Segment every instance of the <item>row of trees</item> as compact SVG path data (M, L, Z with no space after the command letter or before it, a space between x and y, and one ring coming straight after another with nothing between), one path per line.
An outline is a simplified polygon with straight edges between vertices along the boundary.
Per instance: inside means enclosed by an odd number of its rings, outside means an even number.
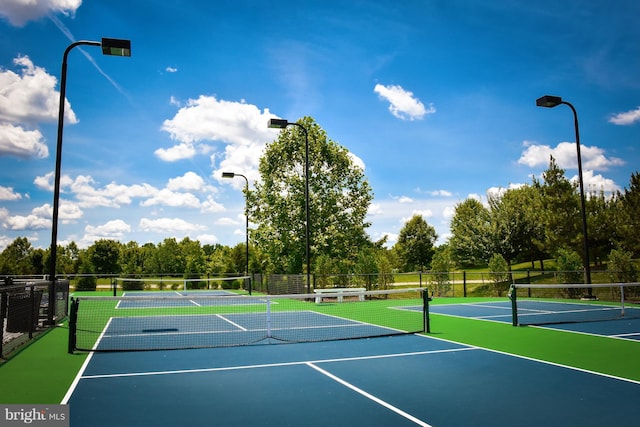
M367 234L366 214L374 195L362 168L356 165L348 150L331 140L312 118L306 117L297 122L302 126L289 127L281 132L278 139L267 145L259 164L260 180L246 193L251 221L255 226L250 232L250 273L305 273L305 136L301 127L307 131L309 144L309 175L311 272L321 275L358 273L385 274L394 271L449 271L456 267L486 265L498 254L508 266L517 262L539 260L543 269L542 260L568 254L572 258L581 253L582 238L579 196L576 185L567 179L552 157L541 181L534 178L531 184L489 196L487 206L472 198L457 204L451 223L451 237L447 243L436 248L437 234L422 216L414 216L401 229L398 240L392 248L386 248L386 240L372 241ZM61 273L134 274L176 274L193 275L245 272L245 246L203 245L188 238L179 241L169 238L157 244L99 240L85 250L72 243L59 249L57 271ZM635 257L640 256L640 174L632 174L630 188L611 196L592 191L587 200L589 244L593 260L605 260L613 248ZM48 269L48 250L32 248L27 238L18 238L0 254L0 274L44 274Z
M583 255L583 240L579 194L576 185L567 179L563 170L557 166L555 160L551 158L549 168L542 174L542 182L534 178L532 184L508 190L499 195L489 196L487 208L475 199L468 199L457 205L451 224L452 237L449 242L454 260L460 265L471 265L486 264L494 254L500 254L508 263L530 261L539 260L543 269L543 259L554 258L567 251ZM640 175L636 172L631 176L630 187L609 197L602 192L591 192L586 201L588 241L591 262L601 262L608 259L610 252L615 249L630 253L634 258L640 255Z

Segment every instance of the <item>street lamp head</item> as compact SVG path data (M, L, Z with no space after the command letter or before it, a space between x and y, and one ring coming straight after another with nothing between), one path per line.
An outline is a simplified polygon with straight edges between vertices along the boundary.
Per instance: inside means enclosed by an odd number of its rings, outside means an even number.
M274 118L268 120L268 128L272 128L283 129L287 127L289 123L287 120L283 119L272 119Z
M235 173L231 172L223 172L222 175L223 178L233 178L235 177Z
M563 103L562 98L557 96L554 96L546 95L542 97L541 97L536 100L536 104L539 108L540 107L552 108Z
M101 47L104 55L122 56L131 57L131 41L129 40L122 39L102 38Z

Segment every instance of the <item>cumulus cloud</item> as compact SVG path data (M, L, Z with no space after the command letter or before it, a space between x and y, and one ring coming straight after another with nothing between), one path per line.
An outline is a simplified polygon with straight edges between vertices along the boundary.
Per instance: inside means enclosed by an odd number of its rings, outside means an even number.
M18 68L18 72L0 68L0 87L4 88L0 94L0 122L34 124L44 122L56 122L58 117L59 98L60 94L55 88L57 84L57 78L47 73L45 69L34 65L29 56L19 56L13 60L14 65ZM67 100L65 106L65 122L72 124L78 121Z
M8 123L0 123L0 156L9 155L25 159L32 158L44 158L48 157L49 152L42 133L38 130L29 131L19 126L15 126Z
M561 142L555 148L548 145L540 145L525 141L524 145L526 148L517 162L530 167L543 167L548 166L550 160L550 156L553 156L559 167L565 169L570 168L577 169L577 156L575 143L569 142ZM583 168L595 170L607 170L611 167L623 165L624 161L621 159L613 157L607 157L603 149L598 147L581 145L581 155Z
M611 123L618 125L630 125L640 121L640 106L634 110L632 110L625 112L618 113L611 116L608 120Z
M101 239L105 239L122 240L125 234L131 232L131 226L121 219L108 221L104 224L96 226L88 225L85 228L85 234L81 241L83 245L81 246L88 246L94 242Z
M13 191L15 190L11 187L0 186L0 200L5 201L11 201L20 200L22 199L22 195Z
M185 143L190 144L200 141L217 141L240 145L250 145L256 142L264 142L273 137L274 133L267 128L266 124L268 119L272 116L267 109L261 111L255 106L242 101L238 102L219 100L214 96L201 95L198 99L190 99L185 107L181 108L172 119L165 120L162 126L162 130L168 132L172 139Z
M46 158L50 154L42 133L36 128L40 123L53 122L57 120L59 102L59 92L55 90L57 79L53 76L47 73L45 69L35 66L28 56L21 56L14 59L13 63L18 68L17 72L0 68L0 86L2 90L0 94L0 156L9 155L21 158ZM68 123L73 124L78 122L69 102L65 99L65 116Z
M252 181L258 178L258 163L266 143L276 138L277 130L266 128L268 119L274 117L267 109L261 110L254 105L248 104L243 100L239 102L220 100L213 96L202 95L196 99L190 99L184 104L172 97L171 104L180 107L173 118L165 120L161 129L169 134L177 143L170 147L157 149L154 154L160 159L167 162L173 162L206 154L210 155L212 168L212 177L220 181L222 170L241 171ZM231 185L240 187L242 183L232 179Z
M591 170L584 170L583 173L583 181L585 188L585 192L590 193L598 193L602 191L606 193L613 193L621 190L621 187L612 180L604 177L600 174L596 174ZM570 179L570 180L577 183L579 178L577 174Z
M389 107L389 111L396 117L403 120L410 120L421 119L427 114L432 114L436 112L435 108L431 103L427 109L420 100L414 97L414 94L398 85L391 85L387 86L378 84L374 88L374 92L378 94L381 98L386 100L390 103Z
M184 174L183 176L169 179L169 181L167 185L167 189L173 191L185 190L192 191L200 191L204 189L205 185L204 179L197 174L191 171Z
M186 233L201 230L206 230L205 226L190 223L180 218L162 218L154 219L142 218L139 224L139 228L143 231L162 233L174 233L179 232Z
M0 16L7 20L14 26L21 27L31 20L36 20L50 13L61 13L65 15L73 15L77 9L81 6L83 0L3 0L0 4Z
M46 229L51 227L51 222L52 210L51 205L46 204L35 208L28 215L10 215L6 209L0 209L0 218L2 221L3 228L16 231L33 230ZM60 206L59 217L62 218L62 208Z

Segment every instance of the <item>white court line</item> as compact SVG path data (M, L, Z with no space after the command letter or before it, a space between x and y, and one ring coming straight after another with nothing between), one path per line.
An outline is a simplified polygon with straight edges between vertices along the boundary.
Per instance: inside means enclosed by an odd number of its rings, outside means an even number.
M326 359L306 361L283 362L279 363L233 366L229 367L207 368L178 370L162 371L154 371L113 374L102 374L82 376L82 379L118 378L125 377L136 377L166 375L184 374L214 372L264 368L312 364L352 361L368 360L433 354L457 352L463 351L476 350L476 347L462 347L462 348L439 350L434 350L404 353L399 353L382 355L360 356L345 358Z
M237 328L243 331L247 331L249 330L245 328L238 324L234 322L222 315L217 315L215 316L227 322Z
M60 404L67 404L79 382L82 377L92 358L94 351L92 351L88 355L73 381L62 400ZM113 317L109 319L100 335L96 341L93 348L94 350L98 347L99 343L102 339L107 329L110 325L113 319Z
M407 413L385 401L374 396L346 381L334 375L311 363L306 363L306 365L312 368L335 381L361 395L390 410L420 426L425 427L431 427L431 425Z
M486 347L474 346L473 349L481 350L513 357L521 359L558 367L585 373L598 376L640 385L640 381L604 373L559 363L522 355L511 353L505 351L493 349ZM458 342L433 336L422 335L416 334L415 336L436 340L444 342L462 345L471 345L469 344L462 344ZM555 331L559 331L566 332L564 330L552 329ZM599 335L600 338L605 336Z

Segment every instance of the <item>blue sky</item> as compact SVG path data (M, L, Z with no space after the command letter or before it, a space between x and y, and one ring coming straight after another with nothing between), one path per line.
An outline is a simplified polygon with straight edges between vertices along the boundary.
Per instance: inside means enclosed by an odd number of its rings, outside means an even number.
M591 190L610 192L626 188L640 161L640 3L627 1L529 0L316 1L76 0L1 0L0 11L0 250L18 237L27 237L36 248L50 246L60 68L64 50L73 40L132 39L131 58L105 57L97 47L74 48L69 57L58 242L86 247L99 239L158 243L167 237L233 245L244 241L243 179L221 179L223 170L243 174L254 182L261 150L278 135L265 125L272 116L292 121L311 115L332 139L348 149L361 164L375 194L368 218L370 235L375 241L387 234L392 245L405 221L420 213L445 242L454 205L472 196L486 203L487 194L528 183L546 169L552 154L570 179L578 179L573 116L569 107L537 108L534 100L545 94L561 96L575 106L579 115L585 185Z

